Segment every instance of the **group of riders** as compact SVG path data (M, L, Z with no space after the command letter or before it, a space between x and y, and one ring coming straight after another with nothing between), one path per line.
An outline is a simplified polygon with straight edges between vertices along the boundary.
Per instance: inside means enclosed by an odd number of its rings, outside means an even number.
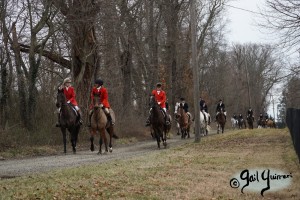
M273 120L272 117L269 116L268 113L262 114L264 113L260 113L259 118L257 118L261 121L262 121L265 120L263 121ZM253 122L255 118L254 117L252 108L250 107L247 112L246 120L247 118L247 120L251 118L252 118ZM238 116L234 113L232 117L233 119L238 120L242 120L240 121L244 120L243 115L240 113Z
M162 84L161 83L157 83L156 87L157 88L152 91L151 96L152 94L155 98L158 104L164 112L165 119L165 123L166 125L170 125L171 121L170 120L169 113L167 112L168 108L166 93L162 88ZM175 111L174 113L176 116L178 109L179 106L182 105L184 110L187 114L187 115L191 116L191 115L188 110L189 107L188 104L183 97L180 97L178 102L176 102L175 107ZM208 108L206 103L205 100L200 97L199 103L200 105L200 110L203 114L205 122L208 122L208 119L206 119L206 114L203 113L208 113ZM217 105L216 110L216 116L222 111L224 114L226 120L226 116L225 105L222 100L223 99L220 99ZM150 126L150 122L151 108L146 122L146 126Z
M107 89L103 86L104 81L100 79L96 79L98 80L95 80L94 85L91 90L90 96L91 102L92 102L90 106L88 127L92 126L91 125L91 117L93 113L93 103L95 96L101 97L99 99L100 106L104 111L108 120L108 122L112 125L114 125L114 119L112 119L109 109L110 109L110 105L108 99L108 93ZM70 78L65 78L67 79L64 79L63 83L59 88L61 91L62 89L64 93L68 104L72 105L76 111L78 116L78 121L81 125L83 123L81 111L76 100L76 96L74 88L71 84L71 82L72 82ZM56 127L60 127L60 108L58 108L58 122L56 123Z
M108 93L107 89L103 86L104 82L100 79L96 79L90 93L91 104L90 106L88 127L92 126L91 125L91 117L93 113L93 105L94 97L97 96L99 97L100 105L104 111L107 117L109 123L113 125L115 123L111 116L110 111L110 105L108 99ZM82 119L82 115L79 107L77 102L74 88L71 84L71 78L65 78L63 84L58 88L64 91L67 102L73 106L77 113L78 117L78 121L81 125L83 123ZM168 107L166 92L162 88L162 84L157 82L156 87L151 93L160 107L164 111L165 121L165 125L170 125L171 121L168 112L167 113ZM188 104L183 97L180 97L178 102L175 105L175 116L177 113L178 108L181 104L184 110L187 114L191 116L189 112L189 108ZM205 100L200 97L199 103L200 105L200 110L203 114L205 118L206 115L204 113L208 113L208 108ZM216 116L222 111L226 117L225 105L221 98L216 107ZM247 112L247 118L252 117L254 121L253 111L250 107ZM259 118L261 121L263 118L268 121L269 117L266 112L264 116L261 112ZM233 116L234 120L243 119L242 113L237 117L235 113ZM146 122L146 126L150 126L150 115ZM58 108L58 120L60 116L60 108ZM59 119L57 125L57 127L60 127ZM151 108L149 113L151 114ZM206 122L209 119L205 119Z

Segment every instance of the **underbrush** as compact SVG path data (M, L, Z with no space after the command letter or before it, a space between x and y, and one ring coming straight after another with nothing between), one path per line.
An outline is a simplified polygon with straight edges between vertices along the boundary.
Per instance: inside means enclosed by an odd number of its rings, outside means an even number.
M45 124L40 126L40 127L33 131L28 131L27 129L19 127L14 127L9 129L5 131L0 131L0 159L21 158L27 157L38 156L55 155L63 153L63 147L62 134L60 128L54 127L54 125L49 125ZM114 145L126 145L150 138L150 130L148 133L148 128L141 127L137 128L132 125L125 124L121 124L115 127L115 132L119 139L117 140L113 140ZM90 136L89 129L83 126L80 130L78 138L77 149L80 150L89 150L90 140L89 141ZM69 141L69 136L67 136L67 147L69 148L71 145ZM99 135L96 135L96 142L99 138Z

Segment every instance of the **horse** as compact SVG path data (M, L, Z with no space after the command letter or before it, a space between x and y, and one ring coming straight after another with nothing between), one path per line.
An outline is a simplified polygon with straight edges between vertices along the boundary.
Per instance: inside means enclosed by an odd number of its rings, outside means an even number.
M246 121L242 118L238 118L238 127L239 129L246 128L247 128L246 123Z
M258 128L265 128L266 124L266 120L262 118L259 118L257 122Z
M155 139L156 137L158 147L160 150L160 142L162 141L165 148L167 147L167 143L166 139L167 139L166 133L168 129L168 128L165 123L165 116L164 112L158 104L153 95L151 95L150 98L150 108L151 106L150 122L154 135Z
M109 152L113 152L112 151L112 137L118 138L117 137L114 133L113 127L109 122L108 124L108 120L104 111L100 105L100 99L99 95L94 97L93 106L93 112L91 116L90 138L91 145L89 150L94 151L94 137L98 131L100 135L99 144L99 149L98 154L102 154L102 146L104 141L105 149L105 153L107 153L108 151L108 144L106 134L106 130L109 134Z
M209 113L204 112L200 111L200 134L201 132L203 136L204 136L208 135L209 125L211 121L211 119Z
M176 118L179 125L179 129L181 133L181 138L184 139L185 139L186 135L189 139L190 137L190 130L192 119L191 121L191 116L187 113L185 111L182 103L180 103L177 109Z
M76 146L78 138L78 136L80 128L79 118L77 112L73 106L69 103L67 103L67 100L62 89L59 88L57 92L56 106L61 109L60 110L60 118L59 116L60 127L63 137L64 152L66 155L66 143L67 139L66 137L67 133L66 130L68 130L70 134L70 138L72 146L73 153L75 154L76 152Z
M238 125L238 120L236 120L236 119L232 117L231 120L231 126L234 130Z
M274 121L270 119L269 118L266 122L266 126L270 128L276 128L276 124L275 121Z
M254 119L253 116L248 116L247 119L249 129L253 129L253 123Z
M224 133L224 129L226 121L226 117L222 109L221 109L219 113L216 115L217 127L217 134L218 132L218 135L221 130L223 134Z
M172 118L168 111L167 112L166 114L169 116L170 124L165 126L166 130L165 128L166 133L166 137L169 138L170 138L170 137L169 133L171 129L172 119Z

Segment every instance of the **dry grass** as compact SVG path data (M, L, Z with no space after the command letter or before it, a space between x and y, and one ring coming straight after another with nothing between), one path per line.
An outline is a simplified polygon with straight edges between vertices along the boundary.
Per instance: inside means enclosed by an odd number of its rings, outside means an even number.
M256 129L229 132L225 134L202 138L201 143L192 143L172 149L157 151L142 157L126 160L115 161L105 164L62 170L50 173L33 176L0 181L0 199L173 199L262 199L260 193L248 192L242 194L240 189L234 189L230 187L229 182L233 175L245 169L256 168L269 168L281 170L293 174L292 183L287 189L274 192L264 192L264 199L300 199L300 179L299 162L294 151L288 130Z

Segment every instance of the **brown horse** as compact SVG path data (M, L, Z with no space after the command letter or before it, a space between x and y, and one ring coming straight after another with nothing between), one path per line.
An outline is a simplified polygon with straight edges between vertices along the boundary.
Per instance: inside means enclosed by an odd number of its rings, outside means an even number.
M190 132L191 120L190 116L186 113L183 107L183 105L184 104L180 103L177 109L176 117L179 124L179 128L181 133L181 138L184 139L185 139L186 135L189 139L190 137Z
M61 109L60 110L60 116L59 118L60 126L63 137L64 153L66 153L66 140L67 142L66 134L67 134L66 130L68 130L70 134L70 138L72 146L73 153L76 153L76 146L78 138L78 136L80 128L79 117L77 113L71 104L67 103L66 97L65 96L63 90L59 88L57 93L56 106Z
M219 113L216 115L217 127L217 132L219 135L219 131L223 131L221 132L224 133L224 129L226 121L226 118L224 113L222 109L221 109Z
M276 128L276 124L273 120L269 119L266 121L266 126L270 128Z
M109 122L108 121L105 113L103 109L100 105L100 101L99 96L95 96L94 98L93 105L93 112L91 118L90 138L91 144L90 150L94 152L94 137L98 131L100 135L99 144L99 150L98 154L102 154L102 146L104 141L105 149L105 153L109 152L108 151L108 144L106 134L106 129L109 134L109 151L112 152L112 137L116 138L118 137L114 134L114 130L112 125L107 123Z
M167 139L166 134L168 128L167 127L165 124L165 117L163 113L164 112L160 107L155 99L155 97L151 95L150 98L150 105L151 109L150 120L151 126L153 130L154 136L156 138L157 142L158 148L160 148L160 145L161 139L165 148L166 148L167 144L166 139Z

